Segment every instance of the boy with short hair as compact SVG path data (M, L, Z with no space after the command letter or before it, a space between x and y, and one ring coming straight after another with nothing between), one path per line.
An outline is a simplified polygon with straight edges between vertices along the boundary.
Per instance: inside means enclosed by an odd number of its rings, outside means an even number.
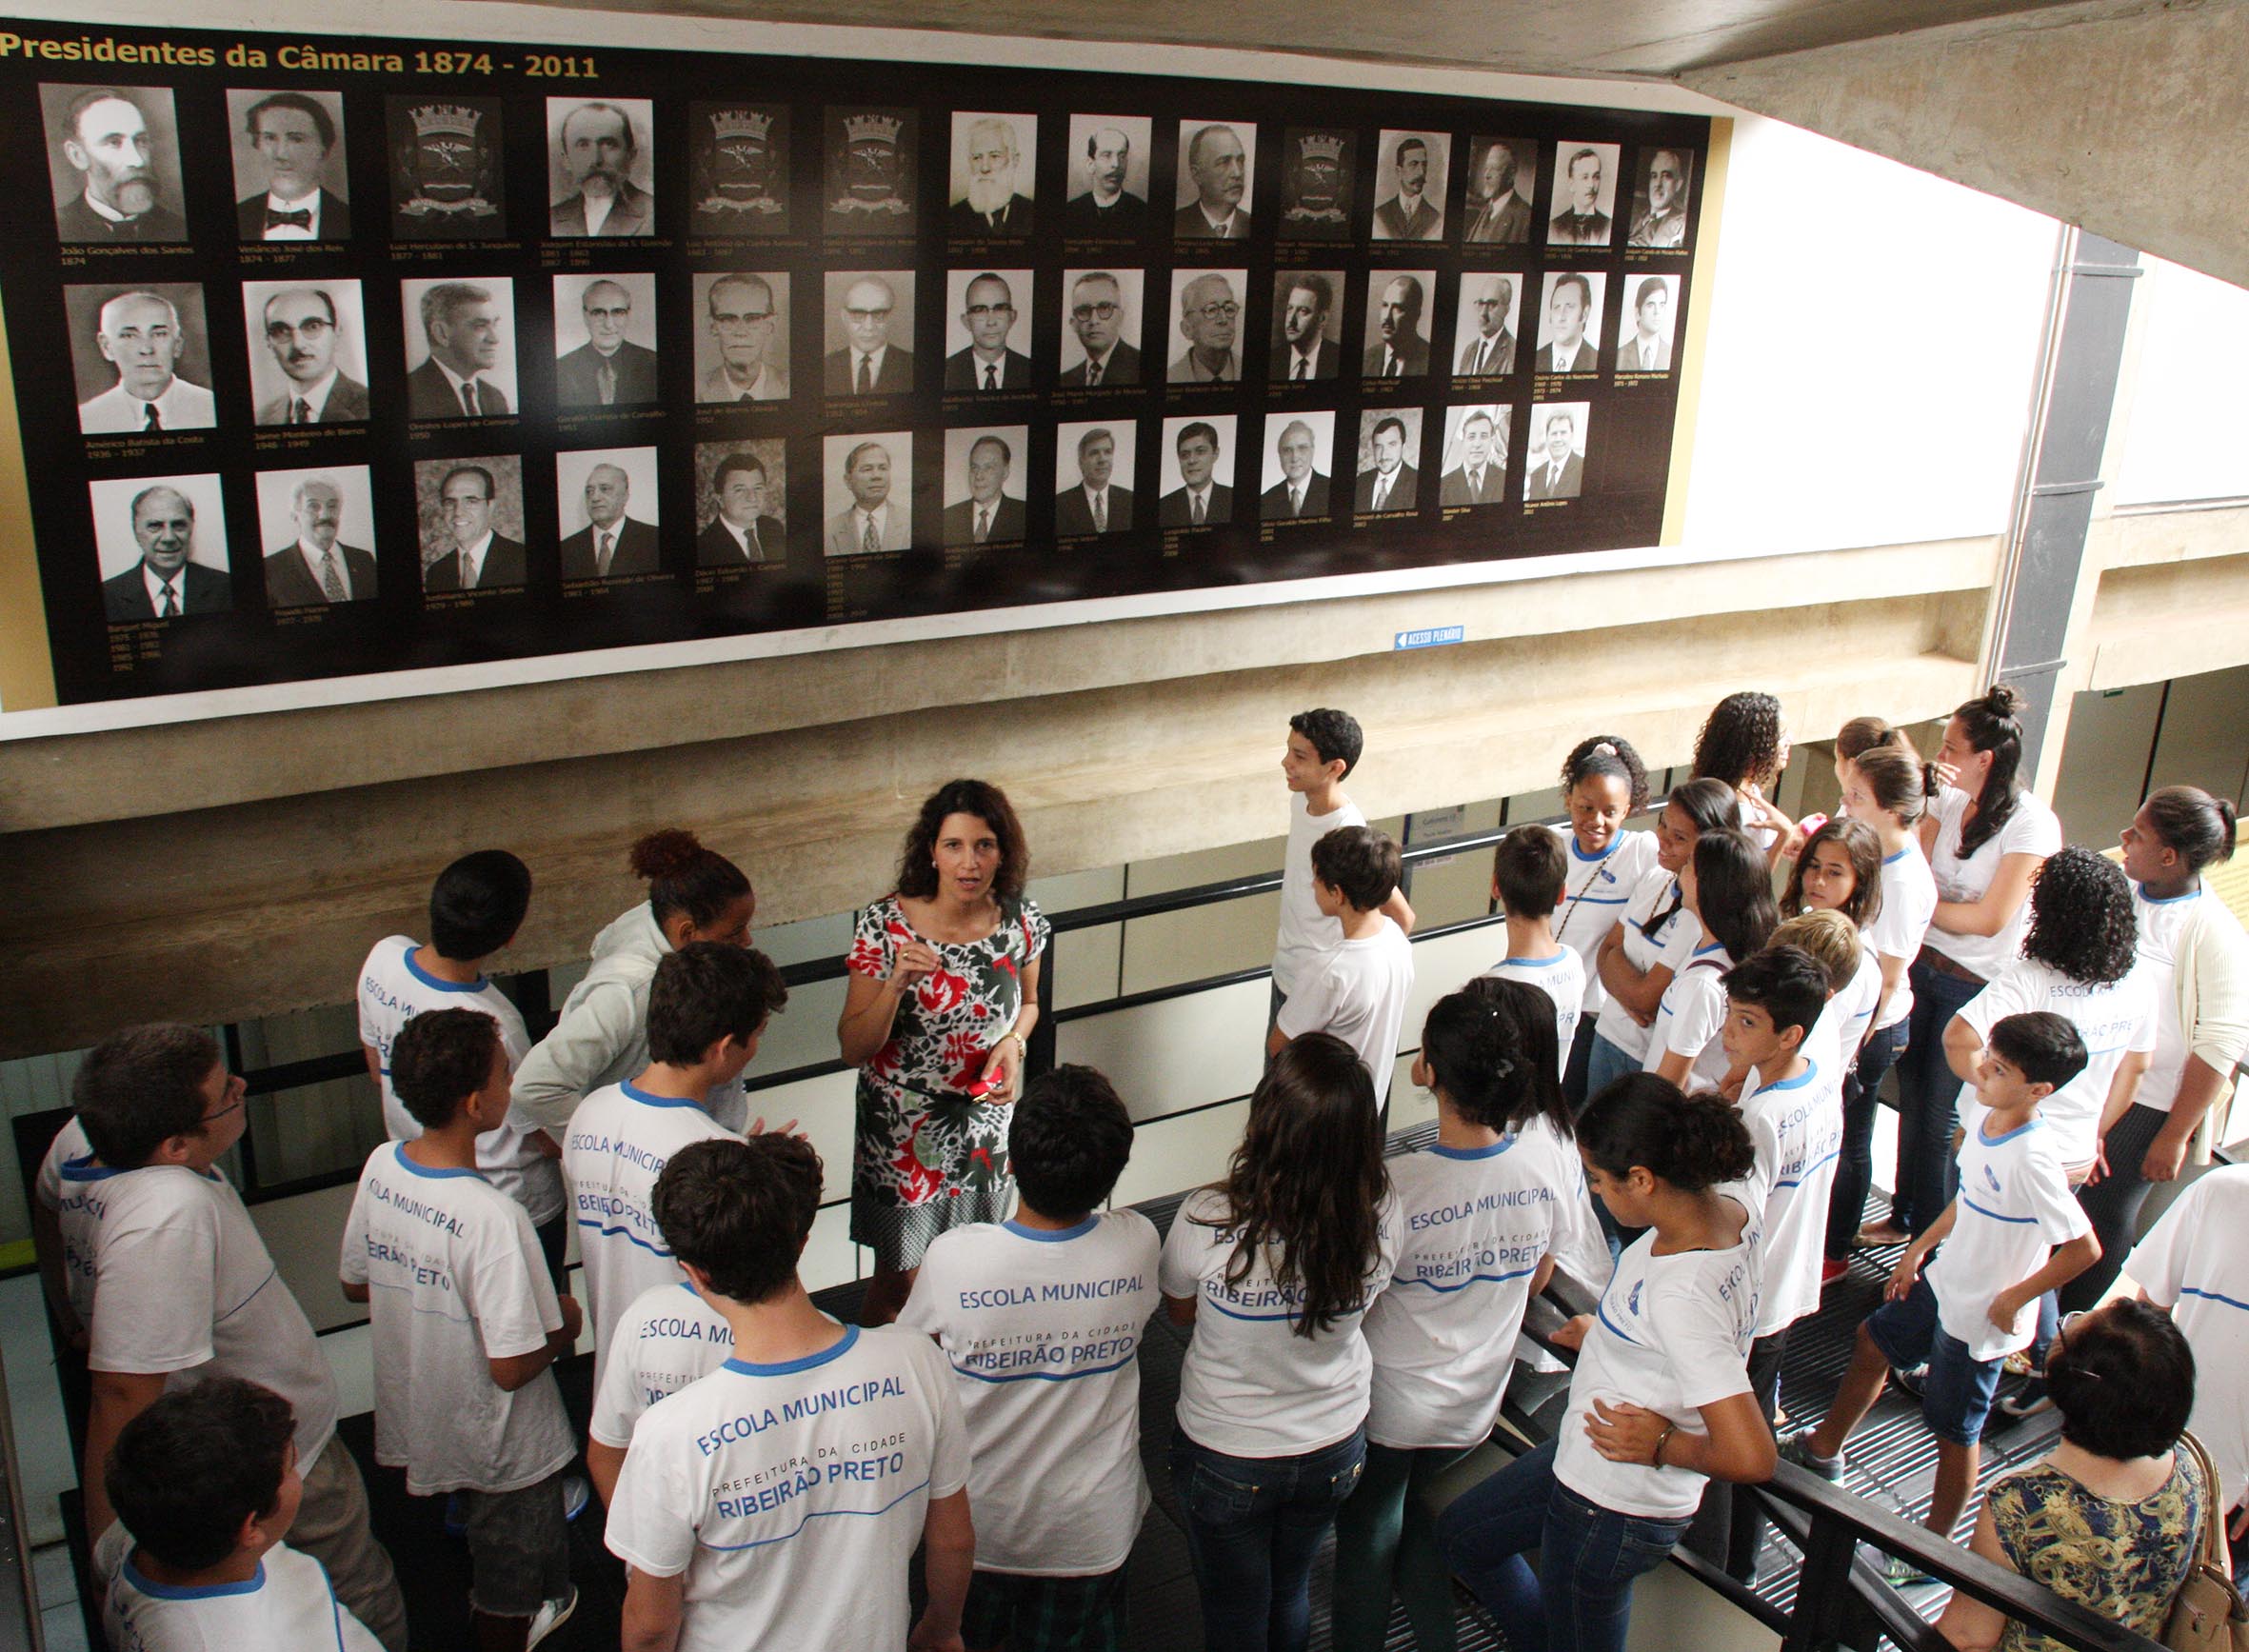
M658 1188L656 1216L695 1289L729 1324L732 1356L719 1368L647 1410L636 1426L607 1519L607 1544L628 1567L621 1637L624 1652L739 1652L739 1648L959 1647L961 1613L976 1548L966 1488L969 1452L958 1396L945 1358L925 1337L896 1327L842 1326L812 1304L796 1270L819 1206L824 1174L818 1155L800 1137L770 1134L697 1140L676 1151ZM908 1562L924 1542L927 1607L909 1626Z
M1949 1539L1976 1483L1980 1439L2004 1358L2032 1341L2036 1302L2098 1261L2100 1246L2068 1184L2055 1133L2039 1116L2040 1103L2085 1069L2089 1056L2076 1026L2057 1013L2042 1011L2005 1016L1991 1027L1959 1153L1960 1193L1900 1258L1881 1304L1859 1328L1852 1362L1825 1420L1786 1443L1783 1454L1832 1480L1841 1477L1843 1442L1884 1389L1889 1370L1928 1363L1922 1415L1939 1441L1938 1475L1926 1526ZM1944 1246L1925 1277L1920 1277L1922 1262L1940 1244Z
M346 1298L370 1304L377 1461L406 1470L408 1490L418 1497L461 1492L472 1565L471 1614L479 1652L522 1652L556 1629L575 1610L562 1483L575 1443L550 1366L574 1344L582 1323L576 1303L554 1292L527 1213L477 1169L479 1138L503 1126L510 1104L509 1065L496 1022L479 1009L427 1010L407 1022L390 1044L395 1093L422 1128L415 1140L377 1146L363 1170L342 1243L340 1272Z
M1558 1062L1565 1071L1585 990L1584 965L1574 948L1562 945L1554 935L1551 917L1561 902L1568 868L1562 838L1547 827L1535 826L1513 828L1495 848L1492 893L1505 917L1507 952L1485 975L1519 980L1541 989L1554 1004L1558 1035Z
M638 1078L594 1091L580 1104L570 1122L563 1155L578 1222L587 1307L595 1337L595 1390L601 1389L615 1328L630 1303L650 1286L685 1280L654 1215L652 1198L656 1182L670 1155L690 1142L730 1134L706 1111L712 1091L736 1080L754 1057L764 1026L786 1003L787 993L777 967L760 951L715 942L693 942L662 958L651 982L647 1017L650 1065Z
M340 1652L378 1652L380 1642L338 1602L321 1564L282 1541L297 1514L304 1489L293 1444L295 1422L288 1402L268 1388L236 1378L213 1377L161 1396L121 1430L104 1476L108 1498L119 1518L94 1548L94 1570L109 1579L103 1619L110 1645L152 1652L206 1652L209 1648L335 1648Z
M1786 920L1774 930L1769 945L1799 946L1820 965L1828 981L1828 999L1804 1045L1805 1052L1825 1051L1816 1056L1824 1070L1839 1076L1855 1063L1881 994L1879 956L1847 916L1834 909L1811 908Z
M966 1421L972 1462L970 1499L976 1516L977 1562L962 1628L970 1651L1055 1652L1124 1643L1124 1565L1149 1501L1139 1447L1139 1340L1157 1304L1160 1243L1152 1224L1134 1209L1102 1209L1131 1154L1132 1119L1106 1077L1089 1066L1065 1065L1029 1081L1014 1111L1007 1143L1020 1200L1011 1221L957 1227L932 1243L897 1324L931 1335L953 1366Z
M594 1397L586 1452L589 1474L606 1508L612 1502L617 1479L640 1418L655 1403L717 1368L729 1355L732 1335L724 1318L685 1279L646 1288L630 1303L613 1329L602 1382ZM672 1169L670 1163L656 1183L651 1202L660 1209L665 1202L665 1178Z
M1345 711L1322 707L1291 716L1282 766L1290 799L1290 821L1284 859L1282 895L1272 978L1273 1012L1296 990L1299 978L1343 937L1334 919L1320 907L1314 896L1310 855L1313 845L1327 832L1344 826L1365 826L1367 819L1343 792L1341 784L1356 766L1364 745L1361 726ZM1394 889L1383 909L1402 930L1411 933L1415 917L1402 891Z
M1350 1044L1372 1077L1377 1109L1383 1109L1398 1052L1398 1037L1413 985L1413 951L1403 929L1385 914L1384 906L1395 892L1401 863L1399 846L1386 835L1362 825L1330 830L1312 846L1313 892L1321 913L1336 921L1341 939L1298 979L1296 992L1282 1005L1267 1042L1268 1056L1303 1034L1325 1030Z

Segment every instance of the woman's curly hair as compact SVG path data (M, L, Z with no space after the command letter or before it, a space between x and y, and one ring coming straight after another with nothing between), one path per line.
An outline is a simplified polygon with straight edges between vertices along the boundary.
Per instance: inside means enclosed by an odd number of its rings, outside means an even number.
M1719 701L1698 734L1693 756L1692 776L1714 778L1735 786L1752 783L1768 790L1778 779L1782 727L1781 704L1774 695L1759 691L1738 691Z
M2131 886L2120 866L2090 849L2071 845L2047 859L2037 872L2029 900L2030 919L2020 951L2026 959L2044 964L2082 985L2103 985L2120 980L2132 969L2137 958L2137 931Z

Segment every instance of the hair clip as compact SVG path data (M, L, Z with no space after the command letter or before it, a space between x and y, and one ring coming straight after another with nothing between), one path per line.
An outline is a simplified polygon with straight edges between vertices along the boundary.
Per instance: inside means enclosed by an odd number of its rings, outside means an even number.
M1593 749L1594 753L1603 755L1614 756L1618 755L1615 746L1606 741L1596 744Z

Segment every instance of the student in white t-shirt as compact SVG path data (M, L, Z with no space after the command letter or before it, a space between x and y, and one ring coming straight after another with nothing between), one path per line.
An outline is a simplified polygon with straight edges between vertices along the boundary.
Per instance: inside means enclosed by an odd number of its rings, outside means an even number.
M1313 894L1322 912L1337 922L1341 938L1298 976L1296 990L1282 1006L1266 1041L1269 1057L1293 1039L1317 1031L1332 1033L1354 1048L1373 1081L1378 1116L1384 1107L1398 1051L1399 1036L1413 983L1413 949L1404 930L1386 914L1384 906L1396 890L1401 863L1398 846L1384 834L1363 826L1335 828L1312 846Z
M345 1297L370 1306L377 1461L405 1470L409 1495L461 1494L472 1570L470 1614L479 1652L521 1652L559 1627L575 1609L562 1482L576 1446L550 1365L574 1345L583 1323L575 1301L555 1294L527 1213L479 1172L479 1138L505 1126L510 1103L508 1058L494 1019L477 1009L447 1008L415 1015L391 1039L389 1063L394 1092L423 1129L413 1141L379 1145L366 1163L342 1240L340 1272Z
M977 1558L961 1633L969 1652L1050 1652L1124 1644L1126 1562L1149 1502L1139 1444L1140 1339L1158 1300L1159 1240L1152 1223L1131 1208L1103 1210L1133 1149L1133 1122L1110 1083L1091 1066L1065 1065L1030 1080L1014 1110L1006 1144L1020 1201L1010 1221L954 1228L932 1242L896 1324L932 1336L954 1370L968 1431Z
M1195 1327L1183 1363L1170 1463L1201 1596L1205 1645L1301 1652L1309 1636L1309 1578L1314 1556L1337 1508L1357 1483L1363 1463L1372 1362L1361 1325L1369 1305L1387 1284L1402 1244L1403 1220L1385 1170L1371 1078L1353 1048L1329 1033L1308 1032L1275 1054L1251 1099L1244 1137L1224 1181L1187 1195L1174 1219L1161 1256L1160 1285L1172 1323Z
M1685 1098L1665 1080L1631 1074L1596 1093L1578 1122L1578 1142L1593 1186L1621 1226L1646 1229L1622 1254L1595 1315L1575 1319L1556 1341L1581 1345L1559 1434L1453 1501L1437 1523L1446 1560L1501 1624L1510 1646L1568 1645L1585 1652L1622 1652L1636 1576L1661 1563L1686 1532L1709 1480L1749 1483L1769 1478L1775 1458L1772 1434L1758 1410L1745 1369L1758 1297L1760 1260L1753 1195L1730 1185L1750 1173L1755 1158L1747 1130L1732 1107L1717 1097ZM1535 1548L1542 1557L1536 1576L1523 1557Z
M232 1377L213 1377L161 1396L121 1430L105 1475L106 1492L119 1518L94 1548L94 1571L108 1580L103 1619L110 1645L144 1652L209 1652L213 1649L335 1648L337 1652L378 1652L376 1638L338 1602L320 1562L282 1542L298 1512L305 1487L295 1459L295 1421L288 1402L270 1389Z
M1780 701L1770 693L1745 689L1726 695L1715 707L1697 734L1690 777L1717 779L1734 789L1739 795L1743 830L1771 861L1795 840L1795 824L1771 801L1791 757L1791 747Z
M1830 911L1845 919L1856 932L1865 932L1878 918L1882 903L1879 841L1869 826L1839 816L1821 823L1806 837L1794 860L1777 908L1783 923L1810 911ZM1870 946L1857 946L1852 976L1837 987L1815 1030L1832 1053L1821 1064L1832 1074L1847 1074L1872 1025L1881 996L1880 965Z
M1557 1029L1559 1065L1573 1046L1585 990L1583 965L1576 952L1556 940L1552 915L1560 903L1568 867L1562 840L1544 826L1526 826L1511 830L1495 848L1492 893L1505 916L1507 952L1486 976L1519 981L1538 988L1551 1004Z
M389 1557L371 1533L366 1491L356 1462L334 1431L340 1404L335 1382L304 1313L281 1278L237 1191L211 1167L244 1134L246 1086L227 1070L216 1043L200 1028L155 1023L117 1032L90 1052L74 1080L73 1097L93 1156L63 1166L62 1225L68 1247L88 1260L90 1403L82 1473L88 1532L98 1538L112 1522L102 1471L121 1429L170 1387L215 1375L240 1376L270 1388L290 1404L305 1490L290 1534L326 1568L339 1597L391 1652L406 1652L407 1620Z
M1343 792L1342 783L1357 765L1364 743L1360 724L1345 711L1323 707L1291 716L1281 766L1290 799L1290 819L1284 862L1283 882L1272 980L1272 1014L1276 1019L1281 1006L1297 989L1298 981L1342 938L1339 922L1320 906L1314 894L1311 848L1324 834L1341 826L1365 826L1367 819ZM1382 909L1403 932L1411 933L1415 916L1402 890L1394 889Z
M786 1003L787 991L771 961L753 949L717 943L690 942L661 959L647 1000L649 1065L638 1077L597 1091L579 1105L566 1137L564 1163L578 1224L587 1314L595 1338L595 1390L601 1391L611 1337L627 1307L646 1290L685 1279L653 1213L652 1190L669 1156L689 1142L730 1134L704 1109L713 1090L733 1083L754 1056L763 1028Z
M2129 1256L2123 1270L2147 1302L2168 1310L2193 1351L2197 1377L2189 1427L2209 1452L2222 1489L2218 1508L2230 1513L2249 1499L2249 1310L2243 1307L2242 1258L2249 1257L2249 1164L2212 1167L2184 1188Z
M1687 1090L1726 1088L1739 1082L1719 1037L1724 1017L1723 973L1737 961L1762 949L1778 921L1765 857L1742 832L1725 829L1702 833L1681 875L1682 895L1693 943L1681 954L1674 980L1665 989L1652 1026L1642 1067Z
M1588 1094L1589 1069L1597 1018L1608 999L1597 966L1602 944L1617 926L1641 882L1657 866L1657 833L1624 830L1625 822L1648 807L1646 769L1635 748L1619 735L1596 735L1574 746L1562 764L1559 782L1570 824L1551 828L1569 856L1562 894L1553 924L1556 938L1579 955L1584 986L1574 1041L1565 1052L1564 1094L1573 1111L1581 1110Z
M976 1545L969 1514L967 1436L952 1374L930 1340L901 1328L843 1326L814 1306L796 1271L819 1206L824 1174L819 1157L801 1137L763 1133L746 1141L720 1136L684 1145L657 1187L660 1224L698 1293L728 1322L732 1354L715 1370L649 1408L636 1425L607 1517L606 1543L627 1566L621 1643L681 1652L739 1652L743 1648L955 1648ZM925 1542L927 1603L918 1623L909 1621L908 1563Z

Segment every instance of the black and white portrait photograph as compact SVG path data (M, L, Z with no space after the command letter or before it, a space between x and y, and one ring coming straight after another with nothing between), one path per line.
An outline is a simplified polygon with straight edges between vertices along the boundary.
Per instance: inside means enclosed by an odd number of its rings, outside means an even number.
M1370 271L1362 372L1365 378L1400 379L1424 376L1430 371L1430 309L1435 290L1434 270Z
M1679 283L1678 276L1641 274L1629 271L1621 276L1624 299L1617 338L1615 364L1619 373L1669 373L1673 368L1675 308Z
M1030 316L1037 299L1030 269L955 269L947 272L945 389L947 393L985 392L1029 392L1032 362L1026 350L1033 331Z
M1160 528L1174 529L1222 525L1233 521L1233 481L1238 463L1236 443L1237 414L1172 417L1164 422L1160 453L1157 518Z
M1471 140L1468 149L1470 170L1463 214L1465 245L1522 245L1530 242L1533 224L1532 204L1536 188L1538 142L1531 139L1480 136Z
M825 275L826 300L823 372L825 393L830 397L906 394L914 388L914 360L910 349L914 328L914 270L898 269L882 271L829 271Z
M1180 122L1175 193L1174 234L1177 239L1247 239L1254 189L1256 128L1251 122L1191 119Z
M903 430L826 436L823 441L824 555L837 557L907 549L912 545L912 433Z
M1261 520L1271 522L1327 518L1331 513L1335 412L1322 408L1267 419L1268 448L1264 454L1260 508Z
M946 429L945 433L942 535L945 546L1020 544L1027 535L1026 499L1028 429L1027 425Z
M1344 289L1344 272L1340 269L1284 269L1275 274L1268 358L1273 378L1285 382L1306 382L1337 378L1340 374L1342 318L1340 300Z
M247 281L242 288L253 410L258 426L363 424L370 413L362 284L357 278L287 281Z
M1697 152L1687 148L1661 146L1642 149L1637 157L1634 191L1626 243L1627 247L1674 250L1686 245L1686 216Z
M951 237L964 240L1028 237L1033 228L1038 121L1035 114L959 111L952 116L949 205L945 229Z
M1069 121L1064 226L1065 234L1074 238L1105 237L1138 240L1146 223L1153 122L1145 115L1072 114Z
M1441 459L1440 506L1447 508L1493 505L1503 503L1504 476L1510 448L1511 408L1501 404L1481 403L1450 407L1445 412L1444 440Z
M394 95L388 99L388 153L390 176L392 237L404 241L501 237L506 235L503 101L497 97Z
M570 274L552 277L557 406L564 410L648 405L658 399L657 279L653 272L620 272L596 276Z
M70 332L80 429L90 436L210 428L217 421L202 289L192 283L158 283L146 286L75 286L65 288L65 308Z
M1291 240L1345 240L1352 237L1351 214L1355 198L1359 138L1354 130L1343 128L1286 129L1282 147L1282 175L1279 235Z
M1136 386L1143 382L1139 344L1144 313L1144 271L1136 268L1065 269L1062 284L1063 322L1059 386L1065 388L1092 388L1106 386Z
M173 92L168 88L44 84L39 88L58 238L63 243L166 244L189 241Z
M687 234L716 239L741 239L781 236L790 233L789 108L786 103L694 102L689 106L688 131L690 184Z
M1386 129L1380 133L1376 156L1376 200L1370 230L1375 241L1404 240L1433 241L1443 238L1451 141L1447 133Z
M1553 147L1554 184L1547 232L1549 246L1608 247L1612 240L1620 151L1618 144L1563 142Z
M1246 269L1203 269L1182 267L1173 270L1175 326L1165 381L1174 386L1240 382L1242 375L1241 321L1247 286Z
M1453 375L1457 378L1494 377L1514 372L1517 363L1523 276L1505 272L1468 271L1461 277L1462 293L1452 349Z
M400 283L409 419L490 418L511 415L519 406L512 278L497 277L484 280L408 279Z
M233 142L232 162L239 238L244 242L336 241L348 238L351 229L342 93L334 90L228 90L225 94Z
M1417 506L1423 427L1423 409L1409 408L1367 408L1362 412L1358 434L1354 509L1359 514L1411 509Z
M1588 429L1590 404L1582 402L1535 404L1530 410L1524 489L1525 502L1578 498L1582 490L1582 472Z
M1534 369L1539 374L1590 375L1599 372L1602 364L1598 337L1607 276L1602 272L1549 272L1544 275Z
M339 605L368 601L379 595L371 475L366 465L260 471L256 481L265 602L272 609Z
M786 483L785 440L769 438L701 444L695 449L696 565L700 567L712 568L781 564L786 561Z
M790 393L790 277L786 271L736 271L694 274L691 293L698 323L695 334L694 360L698 403L709 404L785 401Z
M414 468L423 588L427 594L451 594L470 591L518 589L527 583L522 458L514 455L418 461Z
M1058 426L1055 468L1055 532L1058 538L1088 536L1126 531L1133 526L1137 431L1131 419L1067 422Z
M547 101L548 158L549 235L558 238L650 236L655 233L653 102L643 98L592 99L550 96Z
M89 486L104 611L109 623L118 624L228 611L234 606L220 477L213 473L91 481Z
M560 530L560 571L563 582L620 578L660 572L658 528L659 448L647 447L560 451L555 455L557 517Z
M831 106L826 110L824 216L827 235L910 237L916 231L918 120L911 108Z

